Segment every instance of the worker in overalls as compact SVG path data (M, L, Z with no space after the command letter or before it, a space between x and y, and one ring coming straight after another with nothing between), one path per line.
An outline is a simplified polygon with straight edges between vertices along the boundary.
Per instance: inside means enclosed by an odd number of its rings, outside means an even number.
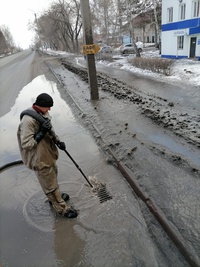
M34 171L42 188L50 203L57 213L64 217L71 218L75 218L78 214L76 210L66 203L69 199L69 195L65 193L66 194L61 195L57 179L57 170L56 161L58 158L58 151L57 147L62 150L66 149L65 143L60 141L53 128L51 124L51 118L49 114L49 111L53 105L53 100L51 96L45 93L43 93L37 96L35 103L32 106L32 107L22 112L21 121L19 125L17 134L19 146L20 151L22 159L25 165L29 168ZM42 118L42 123L38 118Z

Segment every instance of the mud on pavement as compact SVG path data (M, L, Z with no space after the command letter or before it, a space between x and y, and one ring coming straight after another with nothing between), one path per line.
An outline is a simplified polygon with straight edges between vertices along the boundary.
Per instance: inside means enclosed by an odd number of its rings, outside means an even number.
M102 74L98 74L97 77L98 85L99 89L110 93L114 95L117 99L124 99L129 101L137 105L141 112L143 114L149 118L151 118L155 123L160 124L164 127L171 129L176 135L181 136L186 139L190 143L194 144L200 148L200 117L199 112L194 110L190 110L186 112L176 104L172 102L168 102L168 100L161 97L157 97L153 95L145 95L138 89L128 86L127 84L111 78ZM76 74L84 81L88 83L88 75L86 70L79 68L75 67L71 64L66 62L62 62L62 65L70 71Z
M73 61L61 60L48 62L60 83L60 92L63 98L69 103L80 122L91 131L97 143L103 150L107 156L107 162L114 165L113 158L106 152L109 148L116 154L118 158L131 172L141 187L156 203L162 210L167 218L175 227L182 238L183 243L189 241L191 245L189 250L193 256L198 258L198 252L200 249L200 242L198 237L200 234L200 209L198 204L200 200L199 192L200 184L200 157L199 153L200 143L200 116L196 110L187 110L187 112L181 107L161 97L145 94L137 88L131 87L122 82L101 73L97 76L100 93L100 101L91 101L88 86L88 77L85 69L77 66ZM150 218L146 210L144 215L155 239L159 242L159 234L152 227ZM79 81L74 82L78 75ZM100 142L103 138L104 142Z

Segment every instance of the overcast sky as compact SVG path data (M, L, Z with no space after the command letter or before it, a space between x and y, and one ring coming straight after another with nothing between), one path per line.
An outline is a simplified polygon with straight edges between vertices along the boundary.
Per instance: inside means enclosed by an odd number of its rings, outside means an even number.
M5 25L8 27L14 39L16 45L18 45L23 48L28 48L30 43L33 39L34 33L30 31L28 31L28 27L27 25L29 21L33 22L35 17L34 18L34 13L35 13L39 16L42 12L42 11L46 9L50 6L52 2L55 2L52 0L0 0L0 26Z

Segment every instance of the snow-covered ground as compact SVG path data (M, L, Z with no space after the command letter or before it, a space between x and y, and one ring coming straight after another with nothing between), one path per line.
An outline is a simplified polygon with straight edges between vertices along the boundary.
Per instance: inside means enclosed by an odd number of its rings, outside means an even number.
M172 76L165 76L161 74L154 73L148 70L141 69L133 66L129 63L128 64L128 59L129 57L133 57L135 55L124 56L114 55L113 58L115 59L114 62L104 61L106 60L97 61L97 64L105 64L112 67L116 67L139 74L147 76L151 76L153 78L161 80L161 79L166 82L168 81L171 82L178 82L186 84L193 86L200 86L200 61L199 61L188 59L175 60L172 68L171 75ZM160 57L159 52L157 49L156 51L152 51L142 52L141 56L144 57ZM70 55L69 53L62 51L57 51L49 50L49 49L44 51L47 53L53 55L58 55L65 56Z
M128 58L130 57L134 57L134 55L129 55L128 57L126 56L117 56L115 57L120 58L114 62L110 62L100 61L101 64L106 64L112 66L120 66L121 69L124 69L132 72L135 73L143 75L150 76L157 79L157 78L162 79L166 81L175 81L185 83L187 83L194 86L200 86L200 62L195 60L187 59L175 60L172 68L171 75L169 76L165 76L161 74L154 73L148 70L146 70L135 67L129 63L128 62ZM143 57L160 57L158 49L157 51L149 51L141 53L142 58Z

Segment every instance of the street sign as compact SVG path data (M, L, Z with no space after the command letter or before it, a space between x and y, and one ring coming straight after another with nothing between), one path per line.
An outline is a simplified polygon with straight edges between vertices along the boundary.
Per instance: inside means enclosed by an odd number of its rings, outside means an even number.
M89 54L93 54L97 53L100 49L100 47L96 44L92 44L88 45L83 45L83 53L84 55Z

